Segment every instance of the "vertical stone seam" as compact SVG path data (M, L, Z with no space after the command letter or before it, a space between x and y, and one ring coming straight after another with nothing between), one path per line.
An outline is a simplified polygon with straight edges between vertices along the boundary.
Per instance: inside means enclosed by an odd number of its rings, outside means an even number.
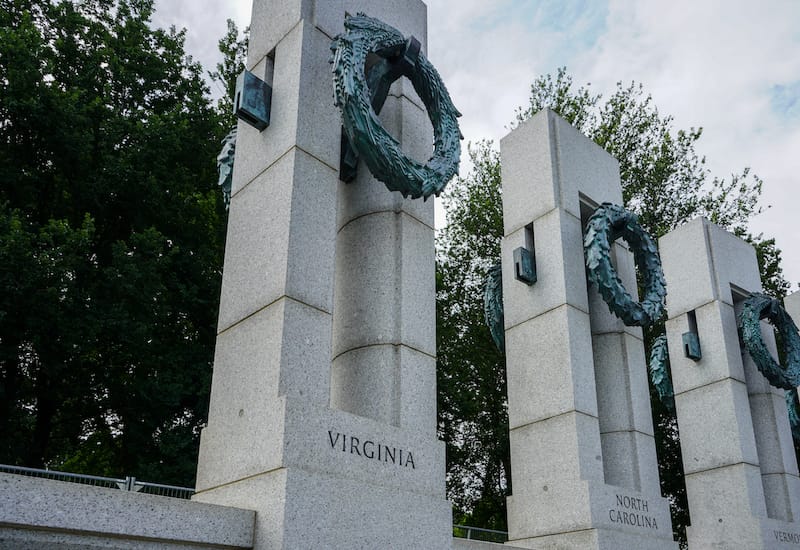
M564 254L566 250L570 248L563 243L564 234L562 226L562 214L571 215L564 203L562 174L561 169L560 147L561 143L555 112L548 110L547 114L548 132L548 145L550 149L551 175L551 181L553 196L556 204L556 208L559 212L559 227L561 234L561 240L562 263L561 267L563 288L567 296L568 279L570 275L567 271L567 264ZM588 293L589 282L586 280L586 287ZM592 308L588 308L590 313Z
M644 470L641 463L642 457L639 447L639 443L635 436L639 420L635 416L635 410L632 397L633 389L634 385L632 379L633 371L628 352L628 344L624 330L620 333L621 341L622 355L624 359L623 365L626 370L627 385L626 392L626 405L633 421L633 429L628 431L632 441L632 446L635 453L633 464L633 489L641 492L644 485L642 478L642 471ZM655 475L658 475L658 463L653 464Z
M704 217L701 221L703 227L704 237L704 243L706 254L709 259L709 268L710 270L709 277L712 283L712 292L713 300L723 300L719 293L720 286L719 281L719 275L716 268L714 252L711 247L711 237L709 229L709 223ZM733 303L733 296L731 299L731 303Z
M403 235L403 212L396 212L394 221L395 229L395 241L398 245L394 247L395 270L395 293L393 323L393 331L400 343L404 342L405 336L402 330L404 323L411 320L402 318L403 313L402 294L405 275L403 268L403 252L404 248ZM402 377L402 369L403 365L401 347L395 347L393 351L394 366L393 371L393 398L391 414L391 422L396 426L401 427Z

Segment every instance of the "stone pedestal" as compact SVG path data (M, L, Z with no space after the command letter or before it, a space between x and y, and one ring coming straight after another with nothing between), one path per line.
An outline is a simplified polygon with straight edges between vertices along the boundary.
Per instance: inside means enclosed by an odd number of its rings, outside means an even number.
M762 291L754 248L747 243L700 217L660 238L660 249L668 288L667 305L670 316L666 326L691 521L687 532L690 549L765 549L796 548L800 541L800 483L782 390L771 387L755 366L739 340L736 316L742 302L750 293ZM682 334L689 331L698 333L702 358L696 361L687 357L683 349ZM775 354L774 334L768 323L762 323L763 339Z
M208 427L202 433L195 500L256 510L255 549L359 548L451 548L451 508L444 495L444 446L435 436L435 304L432 201L406 201L372 178L362 163L356 183L339 182L341 115L333 103L329 58L331 38L344 30L345 13L365 12L426 43L426 7L418 0L398 4L387 0L254 0L248 68L273 85L271 125L262 132L240 123L238 135ZM433 137L424 110L407 80L394 84L380 119L410 153L427 161Z
M504 224L502 251L513 494L508 500L509 543L525 548L674 549L669 507L660 492L641 329L627 327L611 313L594 288L588 288L581 235L584 222L601 202L622 203L618 163L607 153L549 110L544 110L501 140ZM534 251L539 281L530 287L514 279L513 250L523 245ZM617 270L627 289L636 293L633 257L622 242L613 246Z

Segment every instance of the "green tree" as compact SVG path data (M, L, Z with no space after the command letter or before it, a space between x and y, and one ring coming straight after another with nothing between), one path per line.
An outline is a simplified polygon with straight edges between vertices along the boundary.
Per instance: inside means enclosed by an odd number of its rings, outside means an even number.
M502 530L506 528L505 504L510 468L504 358L495 346L483 319L483 287L486 272L499 255L502 232L502 217L499 155L489 142L479 142L468 151L474 167L467 178L452 182L444 197L449 224L439 233L437 261L437 376L440 437L447 443L447 472L448 496L456 507L455 522Z
M233 111L233 99L235 95L236 79L245 68L245 61L249 40L249 27L245 28L240 39L238 27L233 20L227 19L227 33L218 42L219 49L223 56L222 61L216 64L216 69L208 74L211 78L225 92L218 101L218 107L220 114L224 119L227 127L233 127L237 121Z
M482 142L469 149L474 169L465 177L453 181L444 196L448 224L439 234L437 257L438 348L440 432L448 447L448 496L454 500L464 522L491 527L505 525L505 496L510 490L504 362L483 322L483 284L489 267L498 261L502 231L501 191L498 153L491 143ZM640 84L619 85L606 100L586 87L575 87L565 69L560 69L555 77L548 75L536 79L531 87L530 104L518 110L512 128L544 108L551 108L619 160L625 206L637 213L643 226L656 237L699 215L750 239L756 245L765 278L765 287L779 294L787 289L780 267L780 253L773 241L747 235L747 221L760 211L757 203L762 181L745 169L727 179L712 177L695 148L703 129L675 130L671 116L662 116ZM672 501L675 524L679 530L688 520L675 419L654 398L654 416L663 490Z
M214 343L226 212L216 182L214 159L226 128L211 102L200 68L184 52L184 32L151 29L152 0L0 0L0 283L0 462L65 468L94 474L127 475L169 483L193 484L200 425L205 421Z

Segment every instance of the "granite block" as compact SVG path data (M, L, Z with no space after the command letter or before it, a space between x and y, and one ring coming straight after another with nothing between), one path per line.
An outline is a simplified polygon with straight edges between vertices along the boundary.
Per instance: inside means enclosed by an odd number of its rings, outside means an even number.
M253 0L251 16L247 66L251 68L278 45L281 40L304 19L310 18L314 5L314 0L293 0L278 2L271 0Z
M710 257L710 246L706 230L706 219L696 218L661 237L658 243L667 289L666 305L671 318L700 307L718 298Z
M252 409L247 415L242 407L242 416L238 417L238 411L225 411L225 415L210 416L210 420L201 433L196 485L196 490L200 492L212 489L269 471L279 467L283 460L283 448L281 444L285 425L285 420L281 414L284 408L284 398L265 399L264 407ZM207 501L219 504L225 504L215 501Z
M597 399L588 315L569 306L564 305L510 329L506 333L506 354L510 429L576 410L592 416L597 416Z
M655 444L653 436L634 431L601 432L601 441L605 484L636 491L643 491L652 495L660 495L660 488Z
M549 111L544 110L522 124L500 140L501 164L501 173L503 184L503 213L504 235L508 236L557 207L557 184L554 173L556 161L551 139L551 117Z
M178 545L191 544L201 547L250 548L252 544L254 516L252 511L192 502L185 500L37 478L0 473L0 525L9 528L48 532L54 537L40 537L45 545L69 544L89 546L92 542L77 537L99 537L106 547L112 548L115 540L139 541L141 545L157 543ZM24 548L26 544L36 543L24 535L9 533L3 529L0 533L0 545L9 548ZM17 547L13 541L27 541Z
M687 494L692 525L698 530L712 529L718 524L724 524L731 529L735 523L750 518L767 518L760 471L757 465L740 463L719 468L686 475Z
M515 496L523 495L529 491L550 483L581 479L603 483L603 478L601 446L597 418L573 411L517 428L513 428L510 433L510 440L513 469L512 474Z
M232 195L237 193L294 147L298 147L338 173L341 118L340 110L334 105L332 87L330 81L329 49L330 39L310 23L300 22L281 40L274 52L271 114L270 125L263 132L240 122L236 148L236 161L232 185ZM264 70L260 64L253 68L259 70L258 76L263 77Z
M243 122L239 121L236 148L236 161L234 167L231 192L233 196L250 183L260 174L275 163L294 146L298 132L298 122L300 109L299 90L301 80L300 69L304 46L304 26L300 24L293 24L290 31L279 43L274 53L270 124L264 131L260 131ZM263 63L258 65L259 71L257 76L264 78ZM269 0L257 0L263 2Z
M452 512L450 503L442 497L437 498L400 489L388 489L377 485L365 488L363 484L313 473L290 470L286 486L286 515L292 520L286 524L285 539L287 548L350 548L357 549L390 548L401 550L436 549L448 550L452 544ZM342 529L343 524L360 528ZM343 495L347 500L347 506L342 506ZM414 527L399 530L400 526Z
M294 92L298 97L299 107L297 113L297 132L294 137L296 146L338 171L340 161L341 111L334 103L330 57L330 38L318 29L307 23L302 23L303 34L302 47L304 51L299 69L298 89ZM276 65L278 60L279 49L276 53Z
M437 425L437 391L436 358L405 346L400 346L400 353L401 367L399 384L402 397L400 404L400 427L428 435L435 440Z
M516 495L508 498L510 544L527 548L637 548L641 546L615 546L603 541L613 532L623 540L637 541L647 548L677 549L677 544L672 541L672 528L668 502L657 493L652 494L579 480L553 481L536 489L534 493L523 499ZM548 521L523 521L527 518L548 518ZM579 532L585 537L594 531L595 535L588 538L574 538Z
M523 492L515 489L513 494L507 498L509 534L509 543L527 548L530 538L546 536L555 533L590 529L592 517L590 494L590 482L576 478L537 480L536 484L526 484ZM537 518L541 521L531 521L531 518ZM547 517L547 521L540 520Z
M337 179L335 172L301 150L293 149L232 199L229 216L218 328L222 331L285 295L324 311L332 311L333 282L335 206L332 199Z
M529 217L537 218L553 208L561 208L577 217L581 217L580 201L585 198L598 205L603 202L622 204L618 162L590 139L586 137L549 109L544 109L536 115L523 123L501 140L502 173L504 192L504 234L508 235L526 224Z
M619 173L619 163L605 150L553 112L549 110L545 110L552 123L552 132L554 132L556 168L559 180L558 187L560 194L559 206L577 217L581 217L581 200L586 199L598 205L604 202L622 205L622 192Z
M787 483L787 477L784 473L768 474L764 474L762 469L762 483L764 488L765 502L768 517L774 519L790 523L793 519L792 508L792 503L790 499L790 487ZM800 524L797 524L796 529L800 530Z
M745 384L731 379L727 379L676 395L675 399L680 428L684 469L687 474L731 465L743 462L758 465L758 456L752 428L752 422Z
M229 214L219 313L218 331L222 331L274 301L284 294L286 275L290 221L291 189L286 183L292 179L294 165L292 153L283 158L244 190L232 197Z
M330 313L333 304L335 255L336 240L335 233L335 213L337 177L334 171L302 151L294 150L295 164L293 176L290 221L290 233L288 237L288 256L285 294L291 298ZM263 219L267 211L259 216Z
M731 289L732 284L746 293L762 291L758 267L753 247L746 242L703 218L696 218L659 239L659 246L668 290L667 307L673 317L699 307L713 300L718 300L734 306L734 298Z
M383 423L396 426L400 426L400 403L402 399L397 373L401 370L400 352L401 346L389 344L379 344L350 350L339 355L333 360L331 374L331 406L336 409L376 420Z
M433 230L404 213L385 212L358 218L341 230L337 239L335 303L333 349L334 357L353 348L379 344L403 344L433 356L435 355L435 288Z
M386 344L353 349L338 356L333 362L331 376L331 407L380 421L392 425L412 429L434 436L436 427L436 379L436 358L407 347Z
M527 320L566 304L584 312L589 313L580 220L560 210L552 210L533 221L534 251L537 270L537 282L531 286L516 280L513 261L513 250L526 244L526 229L522 228L506 236L501 243L502 274L505 310L504 323L507 330Z
M444 444L427 433L391 426L379 421L342 411L312 407L298 399L287 399L286 426L284 445L284 466L305 471L324 473L333 477L361 482L366 487L379 486L408 491L444 499L445 484L444 480L445 452Z
M790 472L796 475L796 461L794 447L792 443L791 432L785 402L783 395L763 394L750 395L749 400L760 465L762 474L782 474Z
M729 304L734 304L734 300L731 290L731 284L748 293L762 291L760 272L754 247L742 239L714 224L704 220L713 259L713 267L716 273L717 294L722 301Z
M198 489L205 489L275 468L282 462L281 446L276 444L284 430L283 406L278 397L282 395L294 395L321 406L327 406L329 401L330 357L330 315L289 299L282 299L219 335L217 340L208 425L202 432L197 482ZM238 457L234 462L229 458L232 454Z
M694 310L702 354L702 359L695 361L685 356L681 335L690 329L687 314L681 314L671 318L666 322L673 386L676 394L729 378L745 383L745 377L737 330L736 318L734 308L717 300Z
M344 22L346 13L344 0L315 0L314 3L313 17L314 23L319 30L324 33L331 40L337 35L345 31Z
M607 333L593 336L592 343L595 368L595 375L601 433L625 430L633 430L652 435L653 429L647 375L647 369L642 341L626 333Z

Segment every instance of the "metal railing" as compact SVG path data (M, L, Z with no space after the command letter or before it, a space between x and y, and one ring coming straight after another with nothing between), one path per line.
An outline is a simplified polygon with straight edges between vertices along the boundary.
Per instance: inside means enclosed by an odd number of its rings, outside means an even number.
M140 481L130 475L124 478L113 478L63 472L52 470L45 470L0 464L0 472L62 481L109 488L175 498L189 499L195 492L193 488L159 484Z
M508 541L508 533L505 531L494 530L462 525L453 525L453 535L454 537L487 542L493 542L502 543Z

